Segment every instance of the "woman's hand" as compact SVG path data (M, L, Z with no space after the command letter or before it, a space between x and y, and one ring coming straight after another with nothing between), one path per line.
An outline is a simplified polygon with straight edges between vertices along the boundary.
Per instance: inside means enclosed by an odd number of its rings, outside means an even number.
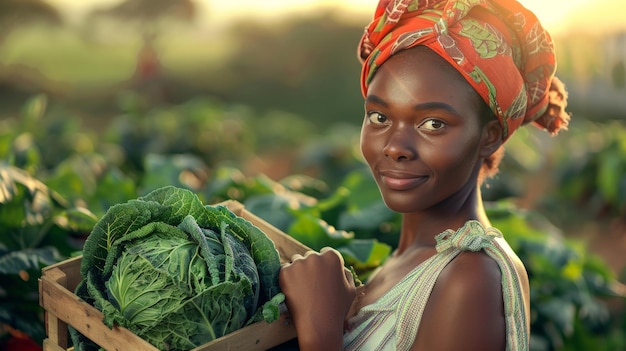
M292 263L284 264L280 271L279 280L281 288L286 297L286 304L297 331L300 350L318 350L323 349L327 351L343 349L343 328L345 319L356 294L356 290L352 274L349 270L345 268L343 258L339 252L330 248L323 248L319 253L311 251L304 256L297 254L292 257Z

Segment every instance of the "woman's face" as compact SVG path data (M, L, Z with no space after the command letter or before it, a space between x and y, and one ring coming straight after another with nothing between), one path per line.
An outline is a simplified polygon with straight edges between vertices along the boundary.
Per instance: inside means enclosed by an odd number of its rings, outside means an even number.
M454 68L427 47L416 47L397 54L392 57L379 68L369 87L365 102L365 115L361 135L361 149L365 159L369 165L385 202L390 209L403 213L422 211L443 206L457 206L477 185L477 175L482 161L479 150L483 133L480 117L481 105L480 97Z

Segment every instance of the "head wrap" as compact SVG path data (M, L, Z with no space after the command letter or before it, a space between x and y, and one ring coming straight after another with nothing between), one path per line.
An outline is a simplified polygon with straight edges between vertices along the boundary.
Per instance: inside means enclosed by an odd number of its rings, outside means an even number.
M553 42L548 32L543 28L534 14L514 0L380 0L376 9L373 21L367 26L359 44L358 54L363 64L361 75L361 88L364 96L377 69L396 52L419 45L427 46L458 70L489 106L503 127L503 139L507 138L521 125L532 122L554 135L562 128L566 129L570 116L565 111L567 96L564 86L555 76L556 62Z

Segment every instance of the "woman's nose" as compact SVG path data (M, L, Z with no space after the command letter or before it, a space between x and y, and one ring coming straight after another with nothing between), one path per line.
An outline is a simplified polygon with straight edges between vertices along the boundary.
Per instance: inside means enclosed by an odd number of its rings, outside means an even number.
M388 157L398 162L412 160L417 157L417 152L415 146L416 138L414 129L407 126L400 126L391 130L390 129L390 134L386 144L383 150L386 157Z

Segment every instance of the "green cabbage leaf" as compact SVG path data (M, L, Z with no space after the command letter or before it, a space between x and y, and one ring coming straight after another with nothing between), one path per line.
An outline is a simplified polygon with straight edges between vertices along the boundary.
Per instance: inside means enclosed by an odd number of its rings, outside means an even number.
M168 186L156 190L143 197L112 206L96 224L84 245L81 266L82 279L75 291L77 295L104 313L103 321L108 327L120 326L125 327L161 350L188 350L260 320L271 322L278 319L284 298L278 284L279 256L273 242L258 228L244 218L236 215L223 205L205 205L189 190ZM70 330L76 350L96 350L100 348L75 330Z

